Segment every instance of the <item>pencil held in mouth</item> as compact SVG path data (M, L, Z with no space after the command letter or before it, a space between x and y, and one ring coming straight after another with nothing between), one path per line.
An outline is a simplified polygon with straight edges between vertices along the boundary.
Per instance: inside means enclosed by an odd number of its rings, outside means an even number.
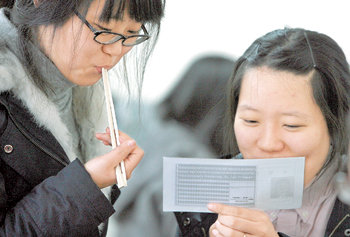
M109 79L108 72L105 68L102 68L102 75L104 87L105 97L107 109L108 121L110 130L110 134L112 146L113 149L120 145L118 129L117 123L112 95L110 85ZM120 161L122 162L116 167L116 175L118 188L122 187L127 186L126 172L125 171L124 161Z

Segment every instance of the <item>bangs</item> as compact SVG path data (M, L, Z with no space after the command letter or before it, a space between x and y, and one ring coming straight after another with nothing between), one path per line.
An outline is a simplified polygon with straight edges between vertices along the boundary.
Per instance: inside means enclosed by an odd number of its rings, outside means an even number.
M109 22L111 19L116 20L122 20L126 9L130 17L130 18L138 22L159 24L163 16L164 10L164 0L106 0L100 19L103 22Z

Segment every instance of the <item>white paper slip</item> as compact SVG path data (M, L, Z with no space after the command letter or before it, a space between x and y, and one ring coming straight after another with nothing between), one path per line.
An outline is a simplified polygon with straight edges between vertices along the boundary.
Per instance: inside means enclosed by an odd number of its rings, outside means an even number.
M210 212L205 206L210 202L253 208L258 208L263 210L284 209L292 209L301 207L304 181L304 170L305 158L301 157L262 159L215 159L185 158L163 157L163 211L180 212Z

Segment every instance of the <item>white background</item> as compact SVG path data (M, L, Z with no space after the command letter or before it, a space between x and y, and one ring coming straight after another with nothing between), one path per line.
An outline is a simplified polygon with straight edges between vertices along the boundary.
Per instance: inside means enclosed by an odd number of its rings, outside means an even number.
M202 55L213 53L223 54L232 57L239 57L244 51L255 39L272 30L286 27L299 27L324 33L333 38L342 48L350 62L350 0L239 0L167 0L165 16L163 20L159 40L147 66L145 77L142 97L144 102L158 102L174 84L189 64L196 58Z

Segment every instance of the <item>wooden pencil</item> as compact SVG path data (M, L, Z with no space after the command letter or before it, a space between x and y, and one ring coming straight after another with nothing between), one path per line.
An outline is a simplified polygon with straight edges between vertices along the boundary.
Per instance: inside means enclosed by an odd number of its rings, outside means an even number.
M110 134L112 146L113 149L120 145L118 129L117 123L114 106L109 79L108 72L104 67L102 70L102 75L104 87L105 97L107 109L108 121L110 130ZM127 186L126 172L125 171L124 161L122 161L116 168L116 175L118 188L124 187Z

